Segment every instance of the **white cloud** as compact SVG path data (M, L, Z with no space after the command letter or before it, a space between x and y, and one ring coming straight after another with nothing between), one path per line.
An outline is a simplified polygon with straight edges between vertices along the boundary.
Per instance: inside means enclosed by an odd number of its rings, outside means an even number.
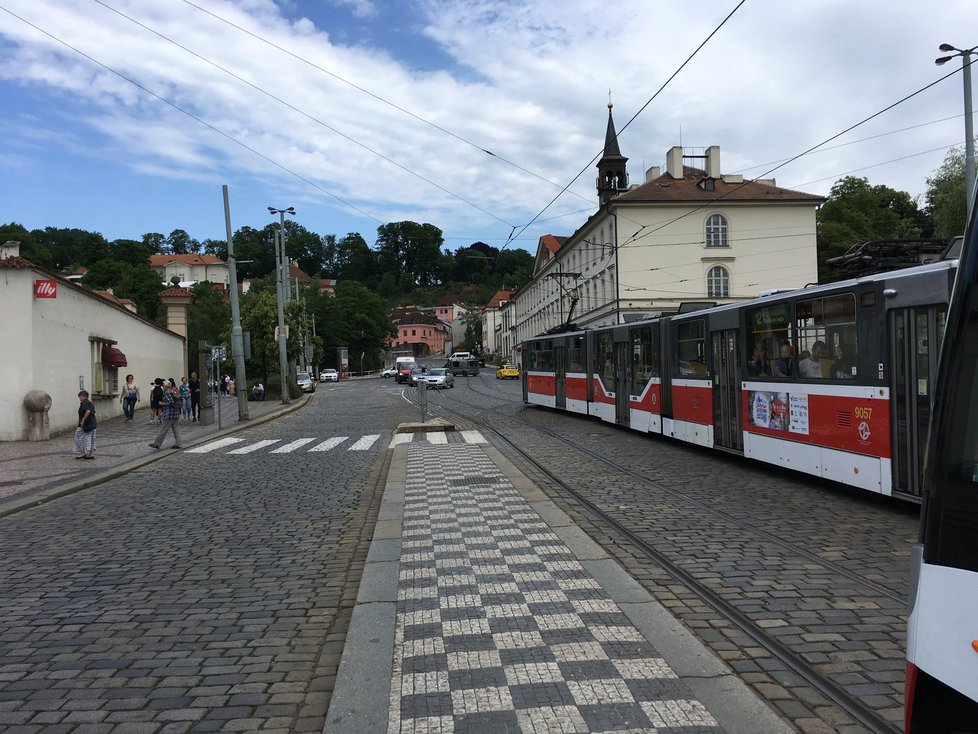
M585 173L543 218L551 217L596 205L591 159L602 147L609 87L620 131L733 6L665 0L610 9L595 1L418 0L408 14L420 31L410 52L450 58L455 65L434 71L404 60L407 49L378 47L390 10L363 0L333 0L372 30L369 41L355 43L358 27L316 13L321 3L294 2L288 18L271 0L193 0L207 10L285 49L307 64L181 2L170 0L106 0L107 4L250 82L249 86L96 3L47 0L7 0L7 8L50 33L46 36L0 11L0 78L33 100L55 107L55 115L36 109L60 134L48 138L68 156L78 155L66 141L84 137L96 158L100 152L142 176L190 182L243 181L265 199L282 192L306 199L323 223L309 226L325 233L343 212L322 190L353 203L378 218L429 220L447 232L489 240L532 218L583 168ZM758 0L748 2L620 136L633 184L673 146L722 146L724 171L748 169L750 177L763 175L760 164L793 156L952 70L933 66L939 42L971 42L946 35L947 29L967 28L974 15L963 0L925 6L922 2L825 2L815 5ZM805 190L825 194L837 176L863 167L871 180L920 195L927 177L942 162L944 146L962 142L960 74L844 138L869 140L802 159L773 173L786 187L817 181ZM58 38L242 143L238 145L53 40ZM475 144L468 145L308 65L314 64ZM585 217L579 213L533 230L570 233ZM27 124L1 144L4 157L32 134ZM882 138L871 136L948 117L955 118ZM241 145L251 148L321 189L288 175ZM517 164L557 184L552 186L500 159ZM377 223L367 219L359 228L368 233ZM469 206L437 185L477 205Z

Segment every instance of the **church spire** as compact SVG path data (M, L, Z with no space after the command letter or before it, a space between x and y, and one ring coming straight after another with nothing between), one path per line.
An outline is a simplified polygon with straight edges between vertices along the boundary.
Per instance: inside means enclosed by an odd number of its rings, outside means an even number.
M609 98L608 106L609 114L603 156L598 162L597 190L600 204L604 204L628 188L628 181L626 165L628 159L621 155L612 114L613 105Z

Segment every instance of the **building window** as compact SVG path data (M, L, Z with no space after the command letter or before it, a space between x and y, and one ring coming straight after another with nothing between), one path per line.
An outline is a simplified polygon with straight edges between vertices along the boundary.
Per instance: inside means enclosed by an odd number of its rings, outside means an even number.
M714 214L707 219L706 226L706 247L728 247L728 226L726 218L722 215L718 214Z
M719 266L714 266L709 269L707 275L707 285L708 297L715 298L726 298L730 296L729 274L725 267Z

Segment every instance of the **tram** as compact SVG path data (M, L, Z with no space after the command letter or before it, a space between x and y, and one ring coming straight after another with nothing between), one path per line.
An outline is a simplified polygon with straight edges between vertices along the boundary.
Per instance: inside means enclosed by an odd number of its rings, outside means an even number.
M978 309L978 197L972 202L970 219L948 314L947 330L939 367L923 489L920 542L913 553L907 644L906 706L906 733L911 734L938 732L978 732L978 322L974 319Z
M590 416L622 426L768 462L883 495L919 502L932 387L957 260L943 260L857 279L777 293L722 306L686 304L679 313L643 321L535 337L522 342L524 402Z

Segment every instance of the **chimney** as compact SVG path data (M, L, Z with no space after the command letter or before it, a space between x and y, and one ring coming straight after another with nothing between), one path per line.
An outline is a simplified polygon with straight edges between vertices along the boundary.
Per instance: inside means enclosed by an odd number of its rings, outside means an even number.
M720 148L716 144L706 149L706 170L705 168L706 177L714 179L720 179L722 175L720 163Z
M652 166L646 171L645 178L646 183L658 178L661 176L661 168L658 166Z
M681 146L675 146L667 152L666 163L666 173L675 179L681 179L684 177L683 156L683 150Z
M0 248L0 259L5 259L9 257L19 257L20 243L19 241L6 241Z

